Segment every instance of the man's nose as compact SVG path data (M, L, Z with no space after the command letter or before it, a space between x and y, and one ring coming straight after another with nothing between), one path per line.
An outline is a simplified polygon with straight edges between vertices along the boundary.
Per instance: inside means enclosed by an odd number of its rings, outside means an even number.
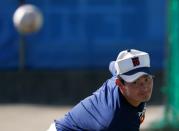
M139 86L144 86L145 85L145 81L144 80L140 80L139 82Z
M146 90L148 85L144 82L146 81L140 81L139 85L142 90Z

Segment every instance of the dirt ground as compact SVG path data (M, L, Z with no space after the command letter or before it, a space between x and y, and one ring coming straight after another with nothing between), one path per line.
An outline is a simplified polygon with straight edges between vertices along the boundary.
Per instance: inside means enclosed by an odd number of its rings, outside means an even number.
M16 105L12 104L1 104L0 107L0 130L3 131L46 131L49 127L51 123L55 119L63 116L66 112L70 110L71 106L64 107L60 106L50 106L34 105L30 105L20 104ZM151 122L156 121L161 119L163 114L164 108L163 106L149 106L147 109L146 116L145 120L141 127L141 129L149 129L151 125L150 126Z

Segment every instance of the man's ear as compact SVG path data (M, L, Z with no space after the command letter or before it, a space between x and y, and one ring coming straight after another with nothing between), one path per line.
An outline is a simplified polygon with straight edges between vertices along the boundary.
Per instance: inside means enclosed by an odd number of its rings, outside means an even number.
M126 89L124 85L121 81L120 79L116 79L116 86L117 84L122 93L125 92Z
M116 81L116 85L118 85L120 87L124 87L124 84L122 84L121 80L117 78Z

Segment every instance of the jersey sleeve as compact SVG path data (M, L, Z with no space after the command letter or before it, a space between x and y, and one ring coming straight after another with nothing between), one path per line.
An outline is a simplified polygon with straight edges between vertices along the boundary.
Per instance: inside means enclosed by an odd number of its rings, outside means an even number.
M106 130L112 120L113 116L116 106L116 92L115 88L111 88L114 86L109 80L103 84L101 88L100 88L90 96L83 100L74 107L71 111L67 113L63 119L57 120L55 121L57 129L58 130Z

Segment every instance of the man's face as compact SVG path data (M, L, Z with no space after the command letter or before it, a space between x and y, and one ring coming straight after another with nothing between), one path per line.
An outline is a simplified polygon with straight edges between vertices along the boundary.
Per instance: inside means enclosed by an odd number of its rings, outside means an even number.
M153 80L152 76L148 75L144 75L142 76L135 81L131 83L129 83L125 82L125 90L124 92L126 97L131 101L135 103L135 102L138 103L144 102L148 101L151 97L153 86Z

